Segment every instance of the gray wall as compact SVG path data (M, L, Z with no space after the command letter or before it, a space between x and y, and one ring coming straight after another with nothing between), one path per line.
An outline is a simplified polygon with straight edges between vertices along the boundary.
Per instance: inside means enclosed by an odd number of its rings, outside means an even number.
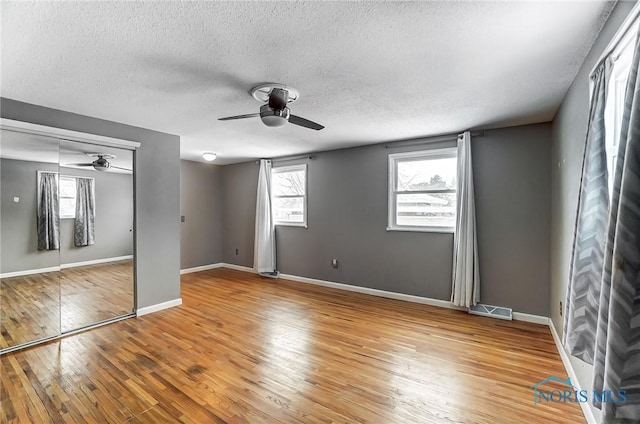
M485 131L485 136L473 140L473 160L481 283L481 301L489 304L511 307L514 311L548 316L550 257L550 149L550 123L540 124Z
M238 164L222 166L222 189L223 225L224 229L222 251L223 262L244 266L253 267L253 259L254 237L258 166L255 161Z
M63 264L129 255L133 254L133 235L131 231L133 224L133 183L131 175L111 173L101 173L75 169L59 168L61 175L87 176L95 178L96 204L95 231L96 241L95 245L78 248L73 243L73 219L60 219L60 236L61 248L59 252L37 250L36 218L37 188L37 171L58 171L58 166L47 163L1 159L2 203L2 250L1 273L51 267ZM19 197L21 202L13 203L13 197Z
M80 247L74 246L74 219L60 219L60 263L65 264L124 256L133 254L133 177L129 174L91 171L66 168L60 168L60 175L66 175L95 178L95 245Z
M137 307L144 307L175 299L180 297L180 225L179 221L180 189L180 140L178 136L62 111L3 98L0 101L0 115L4 118L105 136L137 141L142 144L136 153L136 172L135 176L136 196L136 219L137 241L136 249L137 271Z
M0 193L2 197L0 201L0 223L2 231L0 239L1 246L0 273L55 267L60 265L60 254L59 250L51 251L37 251L36 215L37 203L37 170L58 172L58 165L46 163L0 159ZM18 204L13 201L14 197L20 198Z
M387 181L388 153L421 149L425 146L386 149L378 145L318 153L308 164L308 228L277 226L278 269L284 273L445 300L450 298L453 234L387 231ZM548 315L550 202L549 197L549 123L487 131L484 136L473 140L481 274L483 302L511 307L520 312ZM258 165L254 162L223 166L223 190L224 262L252 267L253 258L253 238ZM335 257L341 262L339 269L333 269L329 261ZM432 144L430 148L442 147L448 144ZM291 165L297 162L286 162L275 166Z
M552 202L551 245L551 267L550 316L558 333L562 335L562 319L559 304L565 298L568 281L570 256L571 255L582 161L589 110L589 75L596 62L636 2L619 2L615 7L565 97L553 122L552 129ZM592 390L592 366L570 356L573 366L583 389ZM594 408L593 411L598 415L599 411Z
M185 221L181 225L181 269L185 269L222 262L222 196L221 167L211 164L182 160L180 164L180 201L181 215L185 217Z

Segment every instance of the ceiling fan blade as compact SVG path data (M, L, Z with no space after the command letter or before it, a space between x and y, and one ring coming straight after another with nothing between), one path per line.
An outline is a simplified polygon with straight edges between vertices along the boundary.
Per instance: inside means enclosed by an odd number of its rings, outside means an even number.
M255 117L259 117L261 115L258 113L254 113L252 114L240 115L227 117L219 118L217 119L221 121L240 119L251 118Z
M83 166L92 167L93 165L93 163L68 163L61 166Z
M295 115L290 115L289 120L290 123L311 129L317 130L321 130L325 127L321 125L312 121L306 119Z
M287 104L288 96L288 91L284 89L278 88L274 88L271 92L269 96L269 101L268 103L270 108L281 110L286 108Z
M132 170L130 169L120 167L116 166L112 166L114 165L110 166L111 169L116 169L132 172Z

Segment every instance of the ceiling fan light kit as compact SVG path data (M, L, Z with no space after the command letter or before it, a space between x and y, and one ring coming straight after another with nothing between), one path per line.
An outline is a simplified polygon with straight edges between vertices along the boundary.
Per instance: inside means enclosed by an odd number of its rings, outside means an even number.
M273 127L282 127L288 122L292 124L315 130L322 130L324 126L301 117L291 114L287 105L294 102L299 99L299 92L294 88L278 83L264 83L253 87L250 91L252 97L263 104L260 108L260 113L231 116L218 119L223 121L259 117L266 126Z
M290 116L289 108L285 107L284 109L274 109L270 108L268 104L266 104L260 107L260 117L262 121L266 126L273 127L279 127L283 126L287 123Z

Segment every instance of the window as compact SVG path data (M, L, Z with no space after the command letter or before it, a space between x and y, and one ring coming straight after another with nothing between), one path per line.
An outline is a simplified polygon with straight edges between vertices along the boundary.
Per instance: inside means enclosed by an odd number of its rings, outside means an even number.
M75 218L76 208L76 178L65 176L59 176L59 199L60 219L71 219Z
M609 193L611 193L613 188L614 173L621 130L622 117L624 109L625 94L635 47L635 36L638 30L638 24L637 22L627 30L626 34L621 40L616 48L611 54L613 61L613 66L607 89L607 97L605 105L605 131Z
M307 222L306 215L306 170L307 172L306 164L292 166L280 167L272 169L272 208L275 225L281 225L306 226Z
M427 151L403 153L389 155L389 207L388 230L430 231L439 232L453 232L455 228L457 195L456 191L457 161L457 148L447 148Z

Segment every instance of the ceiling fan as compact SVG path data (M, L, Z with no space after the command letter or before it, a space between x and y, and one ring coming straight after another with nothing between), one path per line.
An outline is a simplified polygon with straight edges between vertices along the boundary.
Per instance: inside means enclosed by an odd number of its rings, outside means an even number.
M98 171L105 171L109 169L117 169L132 172L132 170L130 169L114 166L113 167L107 159L114 159L115 155L108 154L90 153L85 153L90 157L98 158L92 162L88 163L70 163L65 165L69 166L88 167L92 167Z
M274 83L265 83L252 88L250 94L257 100L264 104L260 108L260 112L251 114L241 115L219 118L221 121L260 117L263 123L270 127L280 127L284 125L288 122L303 127L316 130L322 130L324 126L301 117L291 114L287 104L295 102L299 98L299 94L297 90L282 84Z

